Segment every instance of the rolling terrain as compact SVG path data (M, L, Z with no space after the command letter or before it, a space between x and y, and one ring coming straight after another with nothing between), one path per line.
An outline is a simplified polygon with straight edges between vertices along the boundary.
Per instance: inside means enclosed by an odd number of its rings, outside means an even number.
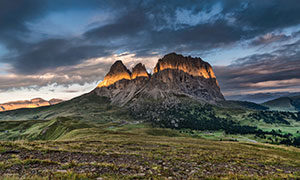
M267 107L271 109L269 110L282 111L291 111L295 112L300 111L300 96L294 96L290 97L283 97L269 101L266 102L262 104L262 105Z
M59 140L53 141L32 141L0 142L0 149L1 153L0 160L0 170L1 176L7 179L41 179L149 179L270 179L296 179L300 177L300 152L298 148L266 144L224 141L216 141L187 136L178 132L166 129L154 128L143 125L127 125L119 126L115 124L110 125L96 129L87 127L62 136Z
M172 53L158 61L153 74L148 74L143 65L139 64L130 71L121 61L116 61L102 82L91 92L67 101L58 104L31 109L22 109L0 112L0 175L8 179L42 179L46 177L50 179L179 179L293 179L300 178L300 148L300 113L296 111L272 111L271 103L260 104L236 101L226 101L222 94L216 78L210 65L199 58L186 57ZM296 100L292 101L293 106L297 106Z

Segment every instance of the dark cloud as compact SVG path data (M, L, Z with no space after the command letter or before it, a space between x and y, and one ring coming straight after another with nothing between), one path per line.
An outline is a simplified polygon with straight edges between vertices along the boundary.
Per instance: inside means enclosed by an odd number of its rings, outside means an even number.
M116 16L115 20L109 24L91 29L84 34L83 42L93 42L105 46L118 42L125 49L136 52L138 54L143 55L152 54L148 52L160 50L162 53L176 50L180 52L198 50L204 50L221 47L241 40L255 37L258 34L273 29L294 25L300 22L299 18L299 3L293 1L283 2L279 0L271 1L172 1L131 1L124 3L121 1L82 1L78 0L72 1L67 1L57 0L47 1L29 0L25 2L3 0L0 5L0 19L2 30L15 35L8 38L1 38L9 48L20 50L18 61L14 66L21 72L27 72L26 66L23 68L22 64L33 63L39 68L47 68L47 64L51 67L79 62L83 58L89 58L88 53L81 53L76 61L74 57L66 58L67 50L61 50L52 46L55 41L55 47L63 46L68 49L72 49L73 46L67 48L65 40L59 42L53 39L33 45L23 42L17 35L24 35L24 32L29 31L25 23L42 17L49 12L63 10L70 8L99 8L114 9L113 12ZM192 14L196 14L202 11L209 12L216 3L220 3L223 9L217 18L217 21L193 25L176 23L176 13L178 9L185 9L190 10ZM38 51L26 52L22 52L23 48L29 46L36 46L42 43L43 44ZM49 60L50 63L38 62L39 61L49 61L48 54L54 55L53 58L64 58L59 61ZM92 44L83 48L91 47L91 50L82 49L95 55L93 48L96 46ZM234 23L229 23L227 18L228 14L234 19ZM43 47L47 48L51 46L49 50L43 49ZM60 56L55 54L63 53ZM56 61L58 65L53 65Z
M242 25L243 27L254 28L258 29L262 31L268 31L276 29L281 28L297 25L300 23L300 12L299 10L300 6L299 1L295 0L284 1L278 0L267 1L255 0L249 0L247 4L246 8L240 10L240 11L236 12L235 16L237 23Z
M135 53L137 57L145 57L174 51L185 54L195 53L200 54L210 50L229 47L233 44L251 40L250 45L255 46L266 45L274 42L285 41L299 35L299 32L288 36L273 31L280 31L284 28L300 25L300 3L296 0L283 1L279 0L266 1L258 0L248 0L244 1L228 0L224 1L218 0L204 1L186 0L188 1L174 0L158 1L154 0L134 1L123 1L113 0L109 1L93 0L86 1L82 0L47 0L43 1L37 0L20 1L14 0L1 0L0 5L0 41L11 53L4 57L0 57L0 61L12 65L14 73L32 75L50 71L58 67L78 64L89 58L109 56L114 53L127 51L131 53ZM273 87L264 87L259 84L261 82L280 81L284 84L293 83L286 80L299 79L300 62L299 42L287 45L271 53L257 54L240 59L232 65L225 67L215 67L222 90L227 91L249 89L265 89ZM111 21L105 24L97 23L87 27L80 37L48 37L34 41L30 39L31 30L26 23L41 20L50 13L63 11L73 9L79 10L88 9L106 10L111 13ZM220 10L205 21L200 18L199 22L193 23L178 21L178 12L185 9L188 14L181 14L187 19L189 15L208 14L215 10L216 5L220 5ZM56 79L61 83L65 80ZM272 88L280 88L277 86Z
M282 44L286 44L287 41L298 39L300 36L300 31L296 31L288 35L287 35L283 33L268 33L260 36L256 38L252 41L251 40L250 46L266 46L274 44L278 44L282 43ZM286 43L283 43L284 41Z
M183 29L173 30L169 29L165 29L160 31L150 33L149 44L148 48L151 49L157 48L158 49L164 48L168 50L169 48L174 49L178 51L185 52L196 50L205 50L222 47L223 45L227 45L238 41L242 38L246 36L252 32L248 31L244 31L236 27L229 25L223 20L219 20L214 23L210 24L208 23L194 26L190 26Z
M29 20L32 19L38 18L39 17L35 15L42 13L44 11L43 6L43 2L38 0L18 1L5 0L1 0L0 3L0 32L2 33L6 31L26 31L28 30L24 23Z
M286 45L275 51L271 53L260 54L256 54L243 58L238 59L232 65L226 66L220 66L214 67L215 72L222 88L223 92L231 94L238 94L253 91L253 92L265 90L287 89L288 91L289 88L294 90L300 87L300 41Z
M32 44L30 49L28 52L24 52L15 57L9 57L9 62L10 60L17 71L17 73L30 74L34 74L43 71L44 69L48 69L55 68L61 66L72 65L80 63L83 60L90 58L99 57L103 57L107 56L111 54L110 50L106 47L99 45L78 45L70 40L62 39L50 39L34 44Z
M12 88L16 89L20 89L24 87L34 87L38 89L41 87L49 85L55 85L69 86L72 84L78 84L83 85L86 83L94 83L99 81L99 80L104 78L104 76L107 72L111 65L111 62L103 62L93 63L85 62L88 64L81 64L77 66L64 66L57 68L51 70L50 72L33 75L27 75L7 76L1 76L0 81L0 90L4 90L6 91Z
M148 28L152 28L150 27L146 27L148 26L147 22L148 20L146 16L145 12L144 12L140 10L133 10L135 11L130 11L125 13L115 20L115 22L107 25L92 29L85 33L86 38L92 40L106 40L104 39L112 40L116 38L128 37L133 36L142 31L146 30Z
M280 42L285 41L291 38L291 37L284 34L267 34L263 36L261 36L258 38L252 41L251 45L253 46L266 45L274 43L276 43Z

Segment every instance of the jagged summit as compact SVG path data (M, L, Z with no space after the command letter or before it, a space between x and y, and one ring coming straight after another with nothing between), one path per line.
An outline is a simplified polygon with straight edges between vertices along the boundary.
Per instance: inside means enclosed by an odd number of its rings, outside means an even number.
M158 60L158 61L154 69L154 74L152 75L148 74L144 65L140 63L135 66L131 73L121 61L116 61L112 66L109 72L94 91L97 95L109 97L113 104L122 106L130 102L134 102L130 104L137 104L145 99L164 99L170 101L178 99L177 97L185 96L197 100L212 103L219 101L225 100L221 92L217 81L211 66L200 58L185 57L175 53L171 53Z
M117 60L111 67L110 70L106 75L101 83L99 83L98 87L103 87L111 85L118 81L122 79L131 79L131 73L123 63L121 60Z
M145 65L141 64L143 63L138 63L132 70L131 80L132 79L134 79L138 77L149 77L149 75L147 71L146 70Z
M109 72L106 75L101 83L99 83L98 87L107 87L113 84L118 81L122 80L123 79L132 80L138 77L144 77L148 78L149 76L148 72L146 70L145 65L141 64L143 63L138 63L132 70L132 72L129 70L127 68L123 63L121 60L117 60L111 67Z
M213 71L211 66L200 58L185 57L181 55L179 55L175 53L171 53L166 55L161 59L159 59L154 69L154 73L156 73L165 69L174 69L183 71L191 75L196 76L200 76L206 78L216 78Z

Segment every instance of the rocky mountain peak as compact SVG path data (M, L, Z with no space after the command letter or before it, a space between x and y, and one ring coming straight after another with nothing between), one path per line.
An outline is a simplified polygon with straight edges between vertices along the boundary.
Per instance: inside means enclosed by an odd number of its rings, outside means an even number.
M131 73L123 63L121 60L118 60L111 66L110 70L106 75L101 83L99 83L98 87L105 87L113 84L118 81L122 79L131 79Z
M211 66L200 58L185 57L175 53L171 53L158 60L154 70L154 74L150 75L148 74L144 65L140 63L135 66L132 70L132 73L125 67L121 61L118 61L113 64L109 72L94 91L97 95L109 97L111 100L112 104L123 106L130 102L129 106L136 106L150 99L156 100L161 99L170 102L180 101L178 97L185 97L204 102L215 103L218 101L223 101L224 99L217 81ZM136 78L138 77L144 77L142 78Z
M173 69L182 71L189 74L193 76L197 76L207 78L216 78L213 71L211 66L200 58L194 58L190 56L186 57L179 55L175 53L171 53L166 55L161 59L160 58L154 69L154 73L157 73L166 69Z
M138 63L132 70L131 80L132 79L134 79L138 77L149 77L149 75L147 71L146 70L145 65L141 64L143 63Z

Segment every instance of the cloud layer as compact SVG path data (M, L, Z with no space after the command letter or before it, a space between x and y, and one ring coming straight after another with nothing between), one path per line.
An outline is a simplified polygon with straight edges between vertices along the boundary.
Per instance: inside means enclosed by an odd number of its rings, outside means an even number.
M8 89L35 86L41 87L53 83L64 85L91 83L102 79L111 62L120 57L116 56L127 51L130 55L131 62L141 61L145 62L150 66L154 66L153 59L174 51L185 55L200 56L206 55L208 62L211 53L225 53L230 49L237 57L230 59L213 59L218 64L222 64L222 61L229 61L234 60L231 65L214 67L224 94L236 93L234 94L276 91L293 91L299 87L299 51L300 3L296 0L283 1L279 0L266 1L256 0L239 1L234 0L188 1L174 0L161 1L153 0L129 1L113 0L109 1L93 0L86 1L82 0L67 1L63 0L29 0L25 2L16 0L1 0L0 5L0 46L4 47L5 52L0 50L0 89L3 91ZM233 50L242 48L252 50L252 54L243 54L243 50ZM58 33L62 28L66 33ZM62 22L59 27L56 22ZM74 32L77 27L76 34L68 32ZM86 17L83 21L80 16ZM94 65L89 66L93 60Z
M269 53L257 54L238 59L232 64L228 66L219 66L215 67L215 71L218 78L223 91L225 91L228 96L239 94L251 94L273 92L299 92L300 86L300 40L293 43L285 45L276 50Z

